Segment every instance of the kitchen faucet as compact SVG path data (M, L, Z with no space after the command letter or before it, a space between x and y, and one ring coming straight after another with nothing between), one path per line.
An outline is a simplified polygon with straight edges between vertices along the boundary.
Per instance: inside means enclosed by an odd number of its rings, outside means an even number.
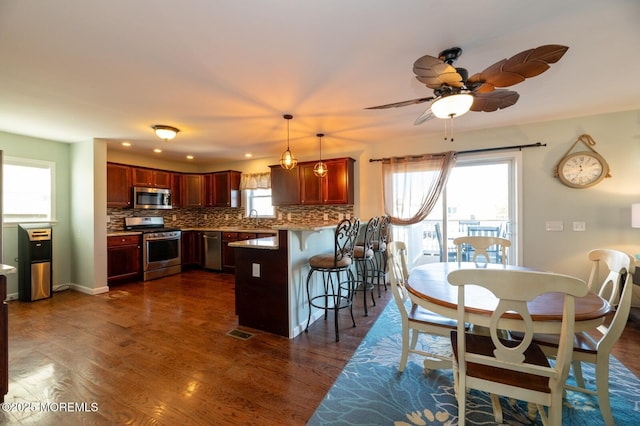
M255 212L255 228L259 227L258 226L258 213L256 209L251 209L248 217L249 217L250 220L252 216Z

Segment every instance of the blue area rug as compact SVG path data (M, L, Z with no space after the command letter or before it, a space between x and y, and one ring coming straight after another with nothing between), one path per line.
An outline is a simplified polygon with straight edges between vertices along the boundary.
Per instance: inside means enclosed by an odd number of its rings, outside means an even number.
M363 341L309 421L308 425L452 425L458 424L458 410L453 387L452 370L430 370L425 373L422 363L423 357L411 353L404 373L398 372L401 349L401 319L395 303L392 299ZM615 358L610 358L610 386L612 411L616 425L640 425L640 380ZM563 425L599 425L604 423L600 414L596 397L577 392L567 391L563 411ZM472 390L467 400L467 423L473 425L486 425L495 424L489 394ZM532 425L542 424L540 418L530 419L527 415L527 403L501 398L505 425ZM430 336L422 336L418 344L445 353L449 351L448 339ZM583 375L588 387L594 388L594 369L592 365L583 363ZM568 382L575 383L572 376Z

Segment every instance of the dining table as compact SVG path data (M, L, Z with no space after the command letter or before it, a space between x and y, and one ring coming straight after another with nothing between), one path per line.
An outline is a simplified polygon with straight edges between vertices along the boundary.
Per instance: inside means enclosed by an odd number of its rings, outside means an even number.
M453 319L457 318L458 287L450 285L447 278L449 273L455 270L475 268L531 271L537 270L523 266L470 262L435 262L419 265L411 270L406 287L412 301L428 310ZM544 293L526 304L533 321L534 332L560 334L564 299L563 293ZM473 285L465 285L465 321L474 326L489 327L492 313L498 305L499 299L485 288ZM589 293L585 296L575 298L575 332L593 330L604 322L605 316L611 311L611 307L607 301L594 293ZM501 320L501 329L517 331L524 331L524 323L517 313L506 313ZM514 287L519 284L514 282Z

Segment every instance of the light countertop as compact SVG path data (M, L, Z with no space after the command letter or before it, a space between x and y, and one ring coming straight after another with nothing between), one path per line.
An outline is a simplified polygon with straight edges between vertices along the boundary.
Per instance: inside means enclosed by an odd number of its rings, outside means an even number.
M229 242L229 247L258 249L277 250L279 247L278 242L278 238L274 236L275 237L266 237L241 241Z

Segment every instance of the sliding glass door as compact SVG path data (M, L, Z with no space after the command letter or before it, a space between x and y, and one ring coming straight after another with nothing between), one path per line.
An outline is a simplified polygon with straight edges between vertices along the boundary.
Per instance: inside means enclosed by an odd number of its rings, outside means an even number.
M518 264L520 258L518 225L520 221L518 217L520 203L518 198L520 183L519 175L521 155L519 151L474 155L461 155L450 175L445 188L436 206L421 225L421 248L415 247L417 241L413 238L414 254L410 257L417 263L445 261L457 261L456 252L452 242L457 236L477 234L494 235L509 239L512 245L507 254L508 264Z

